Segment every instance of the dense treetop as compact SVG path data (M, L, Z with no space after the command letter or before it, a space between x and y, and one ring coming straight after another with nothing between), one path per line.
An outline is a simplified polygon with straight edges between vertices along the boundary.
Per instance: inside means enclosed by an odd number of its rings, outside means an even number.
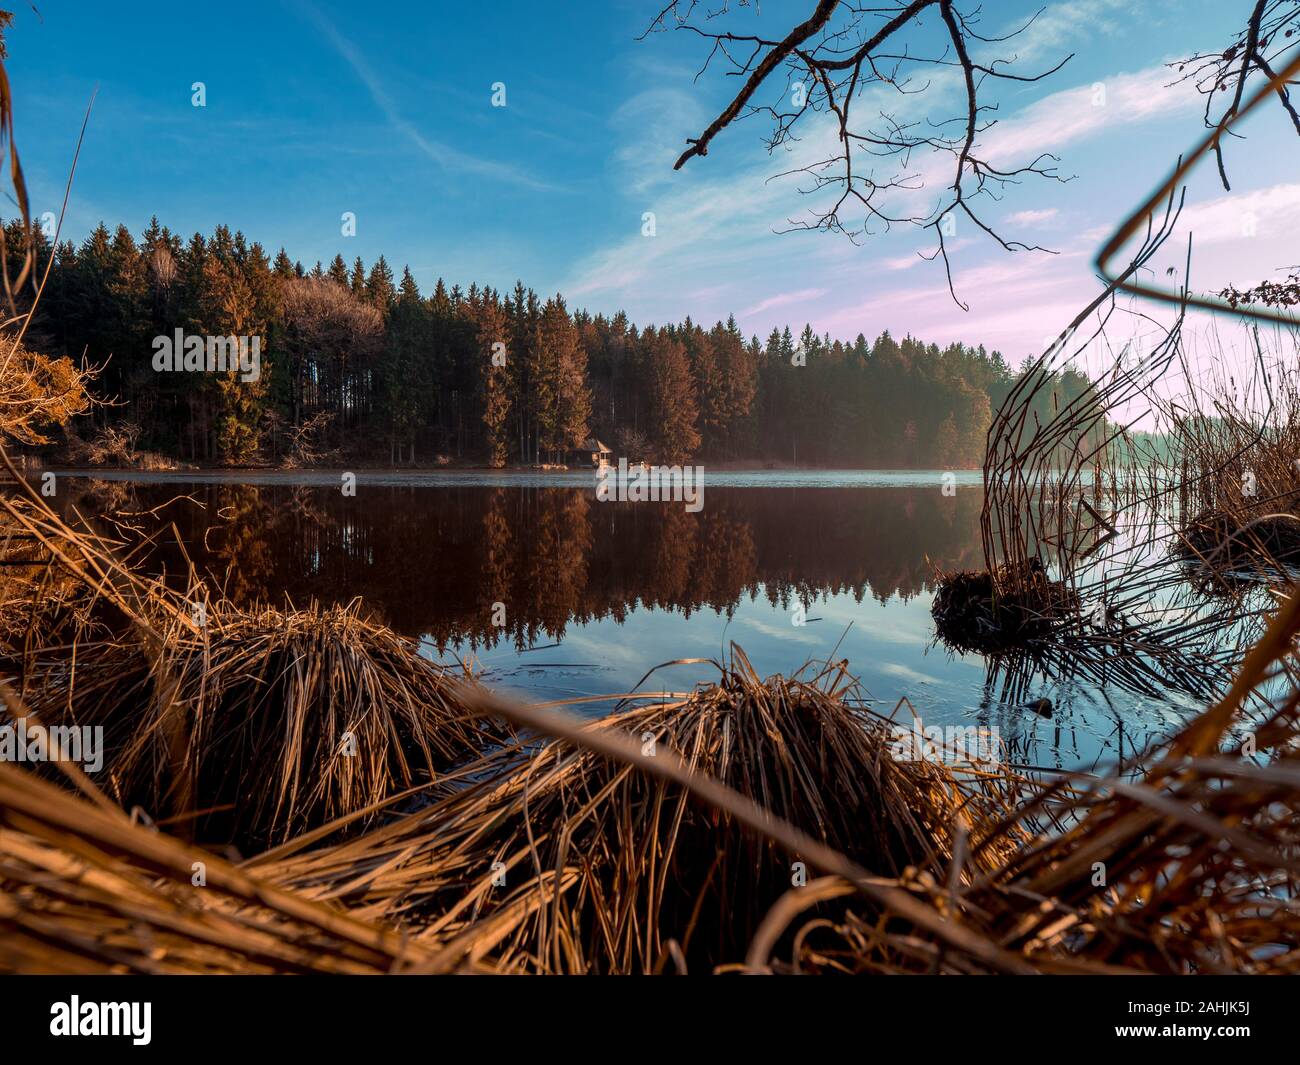
M79 247L68 241L55 248L49 281L28 334L33 348L105 365L97 383L100 396L117 402L96 412L97 426L128 421L139 427L139 445L186 460L237 463L278 460L313 436L308 452L403 463L431 462L437 457L496 465L562 460L593 436L628 458L670 462L751 460L858 467L978 466L991 416L1016 378L999 353L959 343L940 348L907 335L844 340L786 329L746 340L734 321L635 326L622 311L609 317L570 309L560 294L544 299L520 283L504 295L488 286L449 287L441 280L425 295L406 269L399 279L382 256L371 265L341 258L306 269L281 249L276 255L226 227L184 241L154 220L137 240L125 226L96 228ZM260 336L262 375L252 383L233 372L161 373L153 368L154 339L181 329L188 335ZM1059 384L1069 393L1087 386L1067 373Z

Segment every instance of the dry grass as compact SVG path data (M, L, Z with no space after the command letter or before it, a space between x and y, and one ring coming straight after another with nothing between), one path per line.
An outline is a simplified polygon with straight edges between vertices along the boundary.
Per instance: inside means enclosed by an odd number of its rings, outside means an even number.
M108 792L125 808L140 807L156 819L184 817L194 811L215 811L192 822L196 837L253 849L380 802L393 793L423 783L502 738L503 731L468 713L457 698L465 673L431 663L395 633L363 620L354 607L244 613L223 604L206 604L206 621L197 632L178 623L165 631L161 652L151 655L137 640L117 639L83 643L74 651L35 657L25 679L29 703L45 723L103 726L110 758L105 768Z
M119 809L79 798L12 765L0 764L0 972L55 974L155 973L160 974L231 974L304 973L381 974L426 964L430 951L385 928L363 922L336 909L281 891L218 857L131 822Z
M805 680L757 679L741 651L718 684L671 702L628 710L583 727L577 740L553 741L530 752L504 751L472 767L478 780L363 838L304 854L274 853L254 863L259 873L313 897L342 901L367 919L383 919L445 944L437 962L444 970L487 962L507 971L628 973L708 969L741 956L762 915L798 875L794 862L816 869L818 845L889 878L915 867L941 875L968 840L962 825L983 824L1006 811L1012 789L1002 774L954 770L933 762L900 762L890 756L891 733L881 721L852 705L855 688L840 666ZM811 839L803 851L748 824L734 812L698 801L680 779L644 771L678 763L688 779L713 781L762 812L754 823L791 825ZM597 742L630 742L642 765L610 757ZM986 841L984 864L1008 855L1019 835Z
M213 857L203 891L184 884L198 853L173 839L133 826L101 795L93 806L10 766L0 767L0 967L12 971L148 971L345 971L664 972L1291 972L1300 970L1300 909L1295 902L1300 811L1300 689L1294 682L1300 601L1287 600L1230 692L1157 751L1104 777L1056 773L1051 784L1034 783L1003 768L896 761L884 723L855 704L855 687L840 665L804 679L758 681L738 650L718 685L590 722L470 692L463 702L539 734L445 773L426 806L352 837L338 835L374 810L306 833L235 870ZM1242 744L1243 713L1262 693L1275 695L1274 711ZM790 887L795 862L806 862L810 882Z
M48 443L47 430L89 410L92 403L86 386L93 375L80 370L67 358L53 359L26 349L19 340L0 339L0 346L7 349L0 357L0 436L28 444Z
M1260 356L1253 378L1241 384L1220 383L1207 406L1208 415L1173 418L1177 465L1170 471L1178 485L1179 504L1184 517L1173 551L1178 557L1195 562L1199 572L1217 575L1232 573L1270 584L1287 580L1287 568L1300 563L1300 468L1295 464L1300 444L1300 381L1288 359L1269 371Z
M39 639L56 640L64 638L78 623L89 620L79 614L87 599L84 584L52 564L50 556L41 543L21 525L0 512L0 661L19 662L25 650Z
M1284 572L1282 567L1300 564L1300 515L1283 512L1264 513L1258 508L1242 508L1235 513L1218 510L1202 512L1191 519L1182 530L1177 549L1182 557L1195 561L1207 571L1217 573L1227 569L1243 572L1278 575Z
M120 468L140 470L173 470L185 468L187 464L155 452L140 449L136 446L142 429L130 421L95 429L89 439L83 439L71 425L65 431L66 442L62 452L62 462L75 467Z

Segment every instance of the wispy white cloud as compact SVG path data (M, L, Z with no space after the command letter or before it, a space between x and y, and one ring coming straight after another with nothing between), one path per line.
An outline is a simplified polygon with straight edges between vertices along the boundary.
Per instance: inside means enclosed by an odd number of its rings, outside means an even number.
M1179 216L1175 232L1152 266L1156 283L1170 288L1182 283L1190 243L1192 288L1202 292L1218 292L1230 284L1242 289L1264 280L1277 280L1294 270L1297 259L1294 235L1300 228L1300 183L1282 182L1255 189L1206 198L1186 205Z
M1186 207L1179 219L1179 228L1191 232L1197 245L1242 241L1269 240L1276 237L1292 245L1292 237L1300 226L1300 183L1283 183L1245 192L1226 195Z
M1059 214L1059 210L1055 207L1045 209L1030 209L1014 212L1006 216L1004 220L1007 224L1023 226L1034 226L1055 220Z
M982 155L993 163L1008 167L1022 164L1042 153L1055 153L1066 146L1108 130L1135 125L1184 111L1193 112L1204 104L1194 88L1187 84L1170 85L1170 73L1162 63L1131 73L1116 74L1096 82L1053 93L1029 105L1009 121L997 123L982 140Z
M939 248L936 246L908 255L884 259L878 264L884 269L891 272L909 270L916 266L934 262L936 257L939 253ZM954 240L947 240L944 247L951 261L959 251L976 243L972 238L961 238Z
M439 166L448 171L495 179L537 190L555 191L555 186L539 180L511 165L482 158L425 135L412 123L402 116L395 103L385 90L379 78L353 43L308 0L297 0L296 7L319 31L351 68L389 123L415 147Z
M1080 251L1055 256L1023 252L976 261L965 267L954 267L954 283L958 293L969 297L971 311L963 311L953 303L942 271L917 277L917 284L890 288L828 307L818 324L835 336L851 335L869 324L910 329L939 344L977 341L1004 352L1013 364L1029 353L1037 353L1078 312L1097 286L1080 267L1087 257Z
M623 139L613 159L621 186L634 194L644 194L650 190L670 184L676 176L671 166L685 146L686 138L697 134L708 120L697 93L690 91L687 71L640 57L634 65L638 82L652 86L635 94L622 103L610 118L610 124Z
M1065 0L1044 7L1031 17L1022 16L1002 24L996 33L983 31L985 36L1004 37L1016 30L1021 30L1007 42L985 45L978 53L982 59L1003 57L1009 44L1021 62L1050 58L1053 63L1063 58L1063 54L1073 43L1100 35L1114 35L1132 27L1134 14L1132 0Z
M810 288L789 292L784 292L765 298L756 304L739 312L743 318L756 315L775 308L795 304L811 302L826 294L827 290L823 288Z

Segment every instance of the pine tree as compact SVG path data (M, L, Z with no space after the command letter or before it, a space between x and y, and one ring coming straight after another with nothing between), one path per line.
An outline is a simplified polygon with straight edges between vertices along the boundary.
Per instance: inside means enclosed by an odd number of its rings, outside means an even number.
M558 294L552 302L552 312L556 318L556 338L558 342L555 355L556 393L556 439L558 449L580 448L588 436L591 413L591 392L587 382L587 354L579 339L579 332L568 316L563 299Z
M719 397L714 401L718 426L718 445L729 454L737 454L745 445L740 438L741 430L750 414L757 389L758 350L756 337L752 349L747 347L733 317L724 325L717 323L710 336L717 356Z
M421 393L426 386L422 356L427 351L429 340L429 321L426 307L408 270L404 274L401 287L388 318L383 367L384 390L383 405L389 432L392 457L397 464L403 461L403 451L407 452L409 462L415 462L415 437L417 432Z
M960 464L962 456L961 445L955 420L951 411L941 423L935 435L930 450L936 465L943 467L949 467Z
M482 299L471 310L474 333L474 345L480 369L479 388L479 401L486 440L489 465L499 468L506 464L509 447L509 422L511 413L509 332L510 323L505 312L497 301Z
M237 366L222 372L217 370L211 378L217 401L216 449L223 463L230 465L247 463L256 457L259 449L264 397L267 390L267 377L260 375L254 380L245 380ZM252 291L231 256L221 257L214 255L206 261L203 275L204 289L199 308L211 336L247 338L258 332L254 316L256 309Z
M585 385L585 357L579 348L577 333L562 299L555 297L547 301L542 310L535 332L535 348L530 376L535 396L538 448L555 456L569 448L579 446L586 434L590 408L590 394Z
M397 294L394 285L393 274L384 257L381 254L372 267L365 283L366 298L374 306L386 315Z
M518 356L514 363L517 372L515 380L515 407L518 418L520 456L525 461L538 461L537 432L538 411L544 400L537 383L541 368L541 360L538 348L538 328L541 312L538 299L534 291L516 283L512 304L512 323Z
M289 257L283 246L279 251L274 261L273 271L276 277L281 280L289 280L295 276L295 271L293 262Z
M697 426L705 454L713 454L721 444L726 425L726 392L721 359L712 335L706 333L687 318L680 331L680 338L690 361L698 404Z
M689 460L700 446L700 436L696 427L697 411L695 384L687 354L682 343L665 330L647 329L642 336L649 373L649 407L650 429L659 457L667 464L680 464Z

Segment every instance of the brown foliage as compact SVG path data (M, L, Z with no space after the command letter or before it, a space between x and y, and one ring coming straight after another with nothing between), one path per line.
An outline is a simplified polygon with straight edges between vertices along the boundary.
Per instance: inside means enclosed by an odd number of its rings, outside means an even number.
M92 403L86 388L92 374L77 368L68 358L53 359L31 351L16 341L0 341L0 407L0 432L5 438L24 444L38 444L50 442L45 434L51 427L65 424L72 418L88 411Z

